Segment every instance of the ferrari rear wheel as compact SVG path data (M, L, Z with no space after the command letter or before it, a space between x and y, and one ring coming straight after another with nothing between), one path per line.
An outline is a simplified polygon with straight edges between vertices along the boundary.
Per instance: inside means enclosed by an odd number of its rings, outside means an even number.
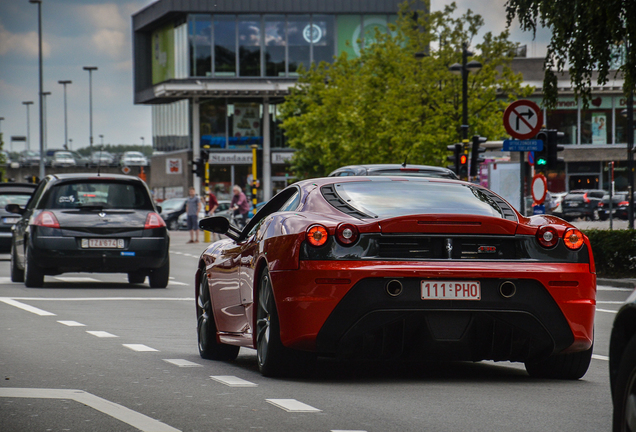
M256 331L256 342L258 367L262 375L270 377L279 376L285 368L285 358L284 347L280 339L280 329L274 296L268 270L266 268L262 273L259 286Z
M43 287L44 279L44 274L42 271L34 262L31 249L28 246L25 255L25 269L24 271L25 275L24 282L26 287L35 288L39 288Z
M533 377L574 380L579 379L584 376L588 369L591 359L593 346L585 351L551 356L544 360L533 362L525 362L526 369L529 375Z
M636 432L636 337L632 337L631 341L627 345L624 351L620 362L615 384L614 398L613 403L614 407L613 416L613 432Z
M217 330L214 319L210 297L207 277L204 272L201 279L197 301L197 322L198 344L199 353L202 358L213 360L234 360L238 355L240 347L231 345L223 344L217 341Z
M17 257L15 247L16 246L12 246L11 255L11 282L24 282L24 269L20 269L17 264Z

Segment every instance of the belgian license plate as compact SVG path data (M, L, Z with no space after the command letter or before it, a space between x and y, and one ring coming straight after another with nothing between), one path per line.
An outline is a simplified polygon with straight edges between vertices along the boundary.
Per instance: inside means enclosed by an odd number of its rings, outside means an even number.
M6 217L2 219L5 224L14 224L20 219L16 217L17 218L10 217Z
M421 282L422 293L421 297L425 300L481 300L481 290L479 281L444 281L426 280Z
M90 238L92 239L82 239L82 248L101 248L120 249L124 249L124 239L96 239Z

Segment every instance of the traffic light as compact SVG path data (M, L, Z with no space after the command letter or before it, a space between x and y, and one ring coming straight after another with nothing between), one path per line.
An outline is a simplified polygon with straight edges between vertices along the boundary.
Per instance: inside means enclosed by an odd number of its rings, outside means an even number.
M548 131L544 129L539 132L536 137L537 140L541 140L543 143L543 147L541 151L535 151L534 154L535 166L538 168L547 168L548 162Z
M461 179L466 179L468 175L468 156L466 153L462 153L459 158L459 171L457 174L460 178Z
M191 166L192 172L193 174L199 177L204 177L205 173L205 162L202 158L198 158L195 160L191 161L192 167Z
M478 155L486 151L486 148L480 148L480 144L486 142L487 138L476 135L472 137L471 165L470 163L470 176L475 178L478 174L478 170L479 164L483 163L486 160Z
M454 163L452 164L454 165L447 167L452 170L459 176L461 162L460 164L460 158L463 152L463 146L460 142L455 144L449 145L447 147L448 150L453 152L453 156L447 156L447 160Z
M548 144L547 155L547 168L553 170L557 168L557 164L565 160L562 158L558 157L558 152L563 151L564 147L557 144L558 139L563 137L565 133L555 130L547 130L547 140Z

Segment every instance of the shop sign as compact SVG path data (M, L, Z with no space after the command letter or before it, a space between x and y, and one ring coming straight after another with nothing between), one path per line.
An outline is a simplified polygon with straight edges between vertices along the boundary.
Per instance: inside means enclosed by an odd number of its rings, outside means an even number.
M183 170L182 165L182 159L178 158L167 158L166 161L166 174L182 174Z
M272 153L271 158L271 163L274 164L283 164L287 162L291 161L292 158L294 153L292 152L275 152L277 153Z
M247 165L252 164L252 154L247 152L243 153L233 152L223 152L221 153L211 153L209 156L209 163L216 165Z

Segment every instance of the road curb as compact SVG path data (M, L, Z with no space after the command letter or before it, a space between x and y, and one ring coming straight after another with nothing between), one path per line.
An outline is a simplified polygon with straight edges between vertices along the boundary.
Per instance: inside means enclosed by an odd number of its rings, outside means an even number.
M617 287L628 288L636 288L636 280L632 279L615 279L601 278L597 278L597 285L601 285Z

